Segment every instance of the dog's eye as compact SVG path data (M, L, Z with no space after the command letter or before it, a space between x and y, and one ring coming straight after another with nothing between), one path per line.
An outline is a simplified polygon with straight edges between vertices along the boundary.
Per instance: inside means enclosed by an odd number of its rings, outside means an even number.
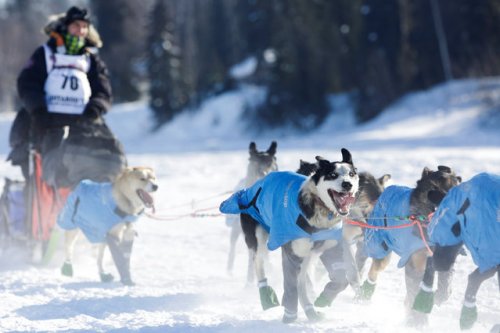
M357 174L355 172L351 171L349 174L350 177L353 177Z
M333 178L337 178L338 176L339 175L335 172L333 172L328 175Z

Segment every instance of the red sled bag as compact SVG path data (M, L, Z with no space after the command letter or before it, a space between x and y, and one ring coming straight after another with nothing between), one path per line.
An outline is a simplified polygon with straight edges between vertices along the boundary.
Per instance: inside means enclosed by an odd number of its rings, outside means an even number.
M34 153L34 172L31 181L31 221L31 226L32 236L34 240L48 241L51 235L51 232L56 222L58 214L64 205L71 190L70 188L54 188L42 180L42 159L39 153Z

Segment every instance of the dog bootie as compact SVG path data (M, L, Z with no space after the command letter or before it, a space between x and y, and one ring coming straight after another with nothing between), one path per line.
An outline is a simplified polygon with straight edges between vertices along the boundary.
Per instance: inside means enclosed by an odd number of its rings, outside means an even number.
M61 274L65 276L72 277L73 275L73 268L71 263L69 262L64 262L63 266L61 268Z
M113 275L109 273L101 272L100 275L101 282L112 282L114 280L114 276Z
M328 307L332 305L333 299L329 297L323 292L322 292L319 297L315 300L314 306L319 307Z
M427 291L421 288L417 295L416 295L412 308L417 311L423 313L430 313L432 310L434 303L434 292L430 291Z
M372 282L368 279L366 280L365 280L360 289L359 298L362 300L370 300L374 293L376 285L376 283Z
M266 310L273 307L279 306L280 304L276 294L272 287L268 286L263 286L259 288L260 299L263 310Z
M460 327L462 330L466 330L472 328L472 327L477 320L478 315L477 311L477 307L475 305L469 306L465 304L464 304L461 311L460 320Z

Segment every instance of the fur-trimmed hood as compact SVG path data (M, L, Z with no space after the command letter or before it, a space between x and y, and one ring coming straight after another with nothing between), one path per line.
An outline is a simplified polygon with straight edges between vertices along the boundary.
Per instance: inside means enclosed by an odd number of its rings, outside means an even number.
M42 31L49 37L52 32L62 33L66 31L66 25L64 21L65 17L65 13L58 14L49 16L48 22ZM103 44L99 34L93 25L89 23L89 32L86 38L87 44L86 46L98 48L101 48Z

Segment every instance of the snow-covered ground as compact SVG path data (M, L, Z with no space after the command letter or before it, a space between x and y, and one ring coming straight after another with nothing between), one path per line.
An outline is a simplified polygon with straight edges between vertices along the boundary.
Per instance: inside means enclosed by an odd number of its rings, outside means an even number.
M460 81L408 96L388 109L375 121L356 127L348 109L337 111L316 133L304 135L283 131L254 135L246 130L240 119L245 101L256 101L264 94L260 89L249 87L214 98L203 105L197 113L182 115L154 134L148 134L150 114L142 103L116 106L107 117L109 124L124 144L131 165L150 165L157 171L160 187L156 197L157 215L173 218L164 222L143 217L137 224L139 235L134 245L131 270L137 286L125 287L117 282L106 284L98 282L94 249L82 239L76 248L75 275L72 279L61 276L62 248L47 267L33 264L21 248L6 248L0 255L0 332L124 332L128 331L161 332L418 332L404 326L404 271L396 268L397 255L381 276L371 303L355 303L352 289L346 289L325 312L327 318L319 323L309 323L300 311L298 322L287 326L281 323L282 307L261 311L256 285L246 286L246 250L243 240L239 240L235 268L232 275L227 275L226 266L230 231L223 216L190 217L190 213L207 208L203 213L216 213L216 207L246 172L248 143L254 139L260 149L267 148L271 140L278 140L278 162L281 170L297 169L299 159L312 160L318 154L333 160L341 159L340 148L345 147L352 152L355 165L376 175L391 173L394 184L413 186L425 166L433 168L440 164L451 166L466 180L483 171L500 174L500 133L499 129L500 79L493 78L479 81ZM451 299L443 305L434 309L425 332L459 332L458 320L467 277L474 267L469 256L459 258ZM483 284L478 295L479 319L472 332L487 332L495 324L500 323L500 296L496 279L490 279ZM269 281L281 296L282 290L279 250L270 254ZM0 119L0 160L4 160L8 152L7 137L13 114L1 114ZM20 179L20 172L5 162L0 162L0 175ZM319 290L325 282L324 278L315 285ZM109 257L106 265L114 271ZM333 104L343 102L334 98Z

